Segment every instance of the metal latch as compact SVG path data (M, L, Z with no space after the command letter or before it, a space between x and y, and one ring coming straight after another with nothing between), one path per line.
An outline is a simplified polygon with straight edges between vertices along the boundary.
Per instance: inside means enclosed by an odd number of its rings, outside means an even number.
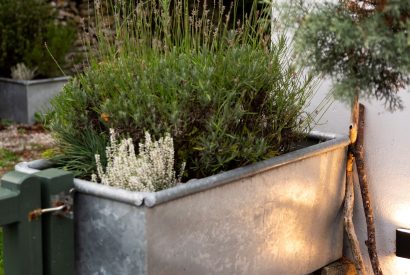
M46 214L50 213L54 215L64 216L65 217L73 219L73 213L72 209L73 205L73 199L72 195L75 189L71 189L68 195L64 193L57 195L51 197L51 203L52 207L48 208L40 209L42 208L35 209L29 212L28 215L28 220L31 221L38 218L44 214Z

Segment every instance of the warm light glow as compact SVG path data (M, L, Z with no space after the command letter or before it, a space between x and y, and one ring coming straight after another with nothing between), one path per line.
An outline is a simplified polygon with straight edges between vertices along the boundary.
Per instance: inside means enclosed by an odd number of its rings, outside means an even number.
M400 204L394 205L394 209L392 212L392 223L396 225L400 228L410 228L410 203L402 203Z
M382 265L386 268L385 269L386 274L403 275L410 275L410 260L405 258L397 257L394 255L390 255L392 256L386 256L384 262L386 262Z
M285 240L284 244L283 242L284 248L284 250L286 254L291 254L289 255L296 254L294 253L300 254L300 251L303 251L307 249L311 249L312 248L308 241L307 242L306 238L296 239L295 238L290 240Z

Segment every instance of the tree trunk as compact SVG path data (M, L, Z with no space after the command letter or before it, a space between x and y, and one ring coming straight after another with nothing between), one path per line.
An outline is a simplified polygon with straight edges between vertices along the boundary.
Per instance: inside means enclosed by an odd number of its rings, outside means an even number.
M380 263L378 258L376 246L376 239L373 208L372 209L371 200L369 192L369 186L365 169L364 154L364 129L365 119L364 115L365 107L360 103L359 112L359 119L357 137L356 143L352 146L353 150L352 151L355 157L361 193L366 220L368 240L364 243L368 246L368 251L373 271L375 275L382 275L383 273L381 269Z
M358 97L356 96L353 102L351 117L351 123L349 131L349 135L350 143L348 151L348 156L346 166L346 189L344 209L344 223L345 229L349 242L353 256L356 269L359 275L365 275L366 271L360 248L359 242L356 235L354 226L353 221L354 197L353 167L354 163L353 147L356 142L357 138L359 115L359 108Z

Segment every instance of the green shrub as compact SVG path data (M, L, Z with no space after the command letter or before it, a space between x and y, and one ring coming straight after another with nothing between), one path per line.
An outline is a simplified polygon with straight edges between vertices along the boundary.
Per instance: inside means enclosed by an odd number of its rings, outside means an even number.
M0 76L10 76L10 69L19 63L23 63L28 67L32 69L37 68L38 77L49 77L61 75L61 71L46 48L45 43L58 64L64 64L64 60L66 54L73 44L75 37L75 32L73 27L69 26L63 26L55 24L55 17L52 8L49 3L43 0L0 0Z
M289 16L290 23L296 23L295 49L304 65L309 67L318 74L329 75L334 81L334 87L336 98L351 103L356 95L364 99L375 99L384 102L386 108L391 111L399 110L404 107L398 92L410 86L410 0L371 1L362 3L366 1L321 1L312 3L295 0L290 0L287 4L284 14L292 13L297 16Z
M237 26L237 30L229 30L226 18L221 12L210 17L219 17L216 27L202 15L188 14L178 7L178 0L170 16L167 8L149 7L137 7L137 13L147 16L127 16L127 24L117 23L117 42L113 43L101 36L98 60L92 60L89 68L66 85L63 93L52 102L53 110L46 119L60 145L62 153L55 161L83 177L88 177L95 170L94 157L95 152L103 156L109 128L130 137L138 144L144 137L144 132L148 131L157 139L165 133L170 133L174 140L177 168L186 160L186 178L199 178L271 157L289 151L297 140L311 128L312 115L303 112L312 97L316 82L312 77L304 75L291 64L286 42L283 36L276 44L270 45L269 19L263 15L257 18L254 14ZM144 24L152 21L156 24Z

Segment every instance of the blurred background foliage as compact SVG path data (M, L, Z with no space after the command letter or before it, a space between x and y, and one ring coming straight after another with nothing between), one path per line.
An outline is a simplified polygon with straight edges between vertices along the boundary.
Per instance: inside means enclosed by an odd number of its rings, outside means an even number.
M72 46L76 34L74 29L70 24L62 25L57 22L55 13L51 6L47 1L41 0L0 0L0 76L6 77L10 77L11 69L19 63L23 63L31 69L36 71L36 78L60 76L62 75L58 65L63 66L65 62L65 56Z

